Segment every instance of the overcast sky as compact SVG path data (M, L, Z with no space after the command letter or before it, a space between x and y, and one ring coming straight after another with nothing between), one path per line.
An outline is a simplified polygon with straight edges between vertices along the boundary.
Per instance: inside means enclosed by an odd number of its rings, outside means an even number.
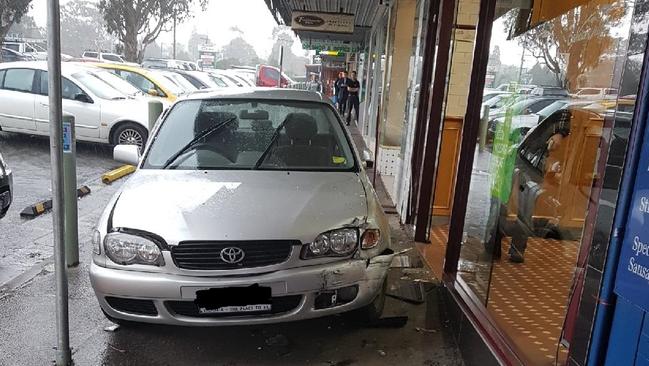
M237 35L230 31L231 27L236 26L244 32L244 37L255 49L260 57L267 57L270 53L273 44L272 31L276 25L275 21L263 0L210 0L207 9L203 12L198 6L193 12L194 18L178 26L177 39L179 43L186 44L194 27L200 33L208 34L212 42L219 47L223 45ZM32 0L32 9L29 14L33 16L38 24L42 26L46 26L46 0ZM161 35L157 42L172 44L172 33L168 32ZM296 44L294 52L298 52L302 49ZM70 0L60 0L61 6Z

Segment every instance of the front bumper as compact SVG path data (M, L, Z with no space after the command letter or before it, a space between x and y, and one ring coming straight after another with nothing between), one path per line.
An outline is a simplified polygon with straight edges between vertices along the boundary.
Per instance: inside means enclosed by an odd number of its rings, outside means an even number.
M163 324L203 326L228 325L261 324L301 320L335 314L359 308L371 303L382 288L393 254L378 255L370 260L354 259L333 263L288 269L251 276L203 277L172 274L150 273L107 268L92 263L90 271L90 279L100 305L107 314L115 318L132 321ZM271 287L273 298L300 295L300 301L291 309L278 314L248 315L241 313L224 317L213 317L181 315L172 309L172 302L182 301L192 305L198 290L213 288L249 286L255 284ZM315 301L320 293L357 285L358 291L354 299L341 305L316 310ZM142 300L151 300L158 315L145 315L119 311L109 305L106 297L112 297Z

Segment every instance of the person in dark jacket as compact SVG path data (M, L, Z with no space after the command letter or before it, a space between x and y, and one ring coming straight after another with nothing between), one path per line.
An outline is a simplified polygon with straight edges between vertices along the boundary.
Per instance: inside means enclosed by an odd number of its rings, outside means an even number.
M359 99L360 83L357 79L357 75L356 71L351 71L351 78L347 80L348 106L347 125L350 125L351 120L352 110L356 111L355 112L355 121L358 122L359 114Z
M338 90L337 96L338 104L338 109L341 115L345 116L344 115L347 105L348 94L347 87L348 79L346 71L342 71L342 76L337 80L335 85Z

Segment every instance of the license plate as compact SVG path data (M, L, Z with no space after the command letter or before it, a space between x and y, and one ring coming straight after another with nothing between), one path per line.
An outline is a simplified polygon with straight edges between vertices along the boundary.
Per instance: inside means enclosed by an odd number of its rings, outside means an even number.
M245 287L212 288L210 289L197 291L195 302L201 314L245 313L268 312L272 310L272 292L270 287L262 287L256 284L251 286Z
M256 305L234 306L227 306L221 307L214 309L208 309L203 307L199 308L199 314L212 314L235 313L260 312L267 312L272 310L271 304L254 304Z

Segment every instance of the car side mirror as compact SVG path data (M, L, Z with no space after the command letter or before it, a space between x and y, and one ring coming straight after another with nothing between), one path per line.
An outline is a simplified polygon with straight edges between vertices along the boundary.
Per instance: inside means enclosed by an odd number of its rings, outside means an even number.
M374 162L372 159L371 153L367 150L364 150L362 154L362 163L365 168L370 169L374 167Z
M138 146L134 145L121 144L114 147L113 156L113 160L130 165L137 166L140 160L140 152Z
M81 93L77 93L79 94L75 94L74 99L76 101L87 103L93 103L93 101L87 94Z

